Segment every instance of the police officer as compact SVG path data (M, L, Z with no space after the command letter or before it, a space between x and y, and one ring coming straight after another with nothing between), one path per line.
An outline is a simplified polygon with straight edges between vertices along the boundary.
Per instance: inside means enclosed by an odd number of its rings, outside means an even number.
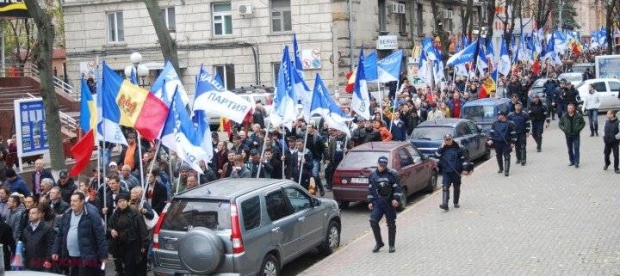
M551 77L547 79L547 81L544 85L544 89L546 104L552 119L553 120L555 120L554 105L554 101L555 91L558 86L558 84L556 80L554 75L551 76Z
M533 99L528 110L528 114L531 121L532 126L532 130L531 132L537 146L537 152L541 152L542 139L543 127L546 121L548 127L550 122L549 117L548 106L542 103L538 95L534 95Z
M515 111L510 113L507 118L508 120L513 122L515 127L516 137L515 150L517 159L516 164L520 163L523 167L526 163L526 146L527 138L530 134L531 124L528 114L522 111L522 104L518 102L515 106Z
M399 176L397 172L387 168L388 158L382 155L378 160L378 168L370 175L369 182L368 207L371 210L370 223L374 236L376 244L372 251L374 253L378 252L384 245L379 226L379 222L385 214L388 230L388 235L389 253L395 252L395 243L396 227L395 222L396 216L396 212L395 208L398 207L401 196L404 196L399 185Z
M453 196L454 194L453 202L455 208L460 208L459 203L461 179L461 174L464 170L462 165L465 160L462 149L457 142L453 140L453 134L446 134L444 137L444 141L436 152L436 156L439 157L439 163L442 173L442 183L443 199L442 204L438 206L445 211L449 210L448 204L450 192L449 190L451 185L454 184Z
M507 120L507 113L501 110L498 114L498 120L493 123L490 130L487 144L490 146L494 146L499 169L498 173L504 172L505 176L509 176L510 162L510 153L516 141L516 137L515 126L513 122Z

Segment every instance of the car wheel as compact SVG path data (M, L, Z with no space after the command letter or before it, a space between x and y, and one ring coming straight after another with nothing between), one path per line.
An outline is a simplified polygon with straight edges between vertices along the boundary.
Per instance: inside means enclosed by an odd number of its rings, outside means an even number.
M350 202L348 201L338 201L339 208L342 209L347 209L349 206Z
M335 249L339 247L340 243L340 226L338 222L332 220L329 224L326 235L325 239L321 245L319 245L318 249L320 253L326 256L334 252Z
M185 236L180 239L178 254L182 267L194 274L209 274L215 271L223 260L225 251L223 242L215 232L204 227L196 227L188 231Z
M433 171L429 180L426 190L430 193L434 192L437 188L437 172L435 171Z
M265 276L278 276L280 273L280 269L279 262L277 258L271 254L268 254L264 259L261 267L260 274L258 275Z

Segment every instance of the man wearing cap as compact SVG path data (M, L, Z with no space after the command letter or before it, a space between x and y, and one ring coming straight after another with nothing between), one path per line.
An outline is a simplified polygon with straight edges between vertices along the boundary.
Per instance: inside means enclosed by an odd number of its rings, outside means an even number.
M454 208L459 208L460 189L461 181L461 174L463 171L463 163L465 159L462 149L457 142L453 140L453 134L446 134L442 143L436 154L439 158L439 163L442 173L442 203L439 207L444 210L448 211L449 209L448 204L450 196L450 186L454 184L453 197Z
M531 103L528 109L528 115L531 120L532 125L532 129L531 133L537 145L537 152L541 152L542 138L543 130L544 130L543 126L546 122L548 127L550 122L549 117L548 107L543 104L538 95L534 95Z
M377 252L384 246L379 225L381 218L385 215L388 231L388 237L389 253L395 252L395 243L396 227L395 222L396 216L396 212L395 208L398 207L400 200L403 195L399 182L399 176L397 172L387 168L388 162L388 158L382 155L378 160L378 165L376 170L369 176L369 193L367 197L368 203L368 207L371 211L370 220L370 224L375 240L376 244L372 250L373 254Z
M516 137L515 124L511 121L507 120L507 115L506 111L498 111L498 120L492 124L487 140L487 144L495 148L497 162L499 167L498 173L504 172L505 176L509 176L510 162L510 153L516 142Z
M515 145L516 158L517 160L516 164L521 164L523 167L526 163L526 145L527 139L530 133L531 123L528 114L522 111L522 105L519 101L515 105L515 110L508 115L507 119L513 122L515 126L515 130L517 138Z
M580 143L580 133L585 126L585 121L582 115L576 112L576 108L574 104L569 104L568 106L567 113L560 118L559 127L565 134L565 137L568 149L569 161L570 161L569 166L575 166L575 168L579 168L580 154L579 155Z
M67 172L66 170L62 170L59 174L59 179L56 186L60 187L62 198L65 202L70 202L71 195L72 195L75 190L77 190L77 187L74 182L73 178L69 177Z

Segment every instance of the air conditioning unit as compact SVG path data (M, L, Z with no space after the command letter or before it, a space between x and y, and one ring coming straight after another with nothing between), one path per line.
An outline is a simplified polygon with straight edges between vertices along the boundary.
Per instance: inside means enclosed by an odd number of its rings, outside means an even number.
M252 15L253 13L253 6L251 5L240 5L239 8L239 14L244 15Z
M395 14L404 14L407 12L405 11L406 7L405 4L396 2L392 2L390 6L390 13Z

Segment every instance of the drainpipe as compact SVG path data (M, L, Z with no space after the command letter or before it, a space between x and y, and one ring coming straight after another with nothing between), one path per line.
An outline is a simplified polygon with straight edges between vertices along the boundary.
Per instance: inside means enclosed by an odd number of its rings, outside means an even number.
M255 66L255 85L260 85L261 82L260 77L260 65L259 60L258 45L256 44L252 44L251 47L253 55Z
M350 67L350 71L354 70L353 69L353 33L352 18L353 14L352 9L352 1L354 0L349 0L347 1L348 9L348 21L349 41L349 49Z

